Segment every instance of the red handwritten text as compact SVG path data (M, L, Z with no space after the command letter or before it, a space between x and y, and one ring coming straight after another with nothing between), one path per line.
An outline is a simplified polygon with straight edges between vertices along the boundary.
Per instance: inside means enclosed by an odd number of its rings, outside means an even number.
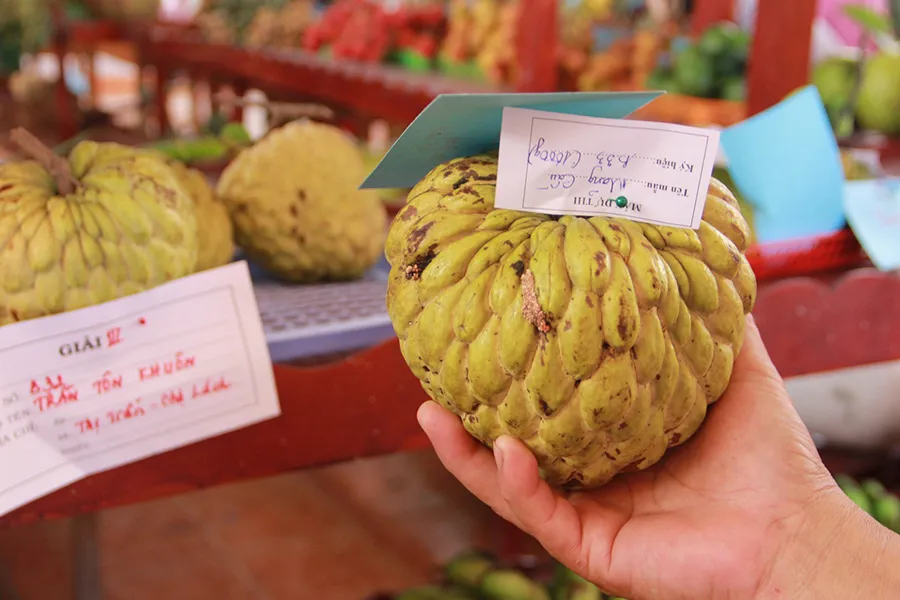
M123 388L123 379L121 375L114 375L109 371L105 371L103 375L98 379L91 383L99 396L110 391Z
M121 335L121 328L115 327L110 329L106 332L107 342L107 347L113 347L117 345L123 341Z
M141 398L138 398L123 407L118 409L108 411L106 415L109 424L115 424L124 421L143 416L146 414L144 408L140 406Z
M181 388L177 388L163 393L161 400L161 404L163 407L175 405L179 405L184 403L184 394Z
M92 431L94 432L98 432L100 425L100 418L93 418L91 419L82 419L75 422L75 426L79 431L79 433L84 433Z
M165 375L171 375L194 367L197 359L193 356L186 356L180 352L176 352L174 359L160 362L157 361L150 365L139 368L139 376L141 381L145 381Z
M197 398L229 389L231 387L231 383L227 382L224 376L221 376L216 379L208 379L201 385L193 384L192 398Z
M36 380L31 380L30 392L33 397L33 404L41 412L78 401L78 391L73 385L66 383L62 375L52 376L45 377L44 382L40 383Z

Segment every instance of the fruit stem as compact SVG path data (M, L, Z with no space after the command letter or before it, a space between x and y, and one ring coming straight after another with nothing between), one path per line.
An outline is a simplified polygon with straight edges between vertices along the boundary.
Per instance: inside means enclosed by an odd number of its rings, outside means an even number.
M57 188L57 192L61 195L67 195L71 193L78 187L79 183L72 174L68 162L57 154L26 129L20 127L11 131L10 138L20 149L32 158L40 163L51 173Z

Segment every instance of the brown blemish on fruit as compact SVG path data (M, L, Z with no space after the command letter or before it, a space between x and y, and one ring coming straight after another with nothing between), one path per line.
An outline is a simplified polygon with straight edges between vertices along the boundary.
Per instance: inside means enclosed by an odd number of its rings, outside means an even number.
M521 277L523 298L523 315L527 321L533 324L539 332L545 333L549 332L551 328L549 319L540 306L536 291L536 284L534 276L530 270L526 270Z
M600 275L601 271L606 268L606 254L602 252L598 252L594 254L594 258L597 264L597 268L595 271L595 275Z
M417 210L413 205L409 205L407 208L400 213L400 221L407 221L417 216L418 215Z
M426 236L428 232L433 226L435 222L431 221L412 231L408 238L408 244L409 250L412 254L417 251L421 243Z
M299 189L297 192L297 197L299 201L304 202L307 200L307 195L304 189Z
M522 277L525 270L525 266L523 261L519 260L511 265L512 269L515 271L517 276Z
M296 206L295 205L291 205L289 209L290 214L294 217L297 217L299 212Z
M595 307L594 306L590 296L585 296L585 300L587 305L591 308Z
M549 415L550 413L549 406L545 400L541 398L538 402L541 410L545 415Z
M572 327L572 323L570 320L566 320L564 326L564 331L570 331Z
M409 280L418 280L421 274L433 260L436 256L434 251L437 245L431 245L425 255L418 258L411 264L406 267L405 271L406 279Z

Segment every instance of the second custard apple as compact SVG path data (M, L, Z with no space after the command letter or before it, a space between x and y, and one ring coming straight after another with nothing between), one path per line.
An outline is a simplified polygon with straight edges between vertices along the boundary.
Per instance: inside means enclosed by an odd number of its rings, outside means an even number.
M233 225L227 208L215 197L215 193L203 172L173 160L169 162L182 186L194 200L196 213L198 244L198 253L195 271L199 272L228 264L234 256L235 250Z
M391 266L386 303L404 358L431 398L459 416L468 432L487 446L504 433L523 441L536 456L544 477L552 484L576 489L599 487L621 472L644 469L657 463L668 449L689 440L704 422L708 405L719 399L730 382L734 361L744 339L745 318L756 302L756 278L743 252L749 247L750 231L731 192L715 179L711 181L699 230L651 225L619 218L547 215L494 208L498 162L488 155L454 160L434 168L411 192L407 204L393 220L385 249Z
M387 212L375 191L358 189L368 172L357 143L335 126L307 121L296 121L274 130L251 148L242 151L224 171L217 187L217 194L232 215L237 243L248 256L273 275L290 282L355 279L365 274L382 255L387 223Z
M63 166L74 189L61 192L49 167L32 160L0 164L0 325L74 310L140 292L192 273L198 255L194 202L179 184L172 170L160 159L118 144L84 141L75 146Z

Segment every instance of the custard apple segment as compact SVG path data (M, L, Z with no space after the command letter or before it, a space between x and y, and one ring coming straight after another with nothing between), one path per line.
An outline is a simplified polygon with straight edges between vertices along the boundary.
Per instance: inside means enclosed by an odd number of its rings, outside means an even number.
M541 215L493 208L498 163L493 155L455 159L432 170L412 191L387 234L386 255L391 266L386 303L406 361L431 398L459 416L468 433L488 446L503 433L523 440L537 458L544 477L554 485L575 488L597 488L622 472L644 469L657 463L669 448L684 443L702 426L709 405L723 395L743 340L745 317L755 303L756 280L744 254L749 244L749 230L730 191L713 179L699 230L655 226L616 218Z

